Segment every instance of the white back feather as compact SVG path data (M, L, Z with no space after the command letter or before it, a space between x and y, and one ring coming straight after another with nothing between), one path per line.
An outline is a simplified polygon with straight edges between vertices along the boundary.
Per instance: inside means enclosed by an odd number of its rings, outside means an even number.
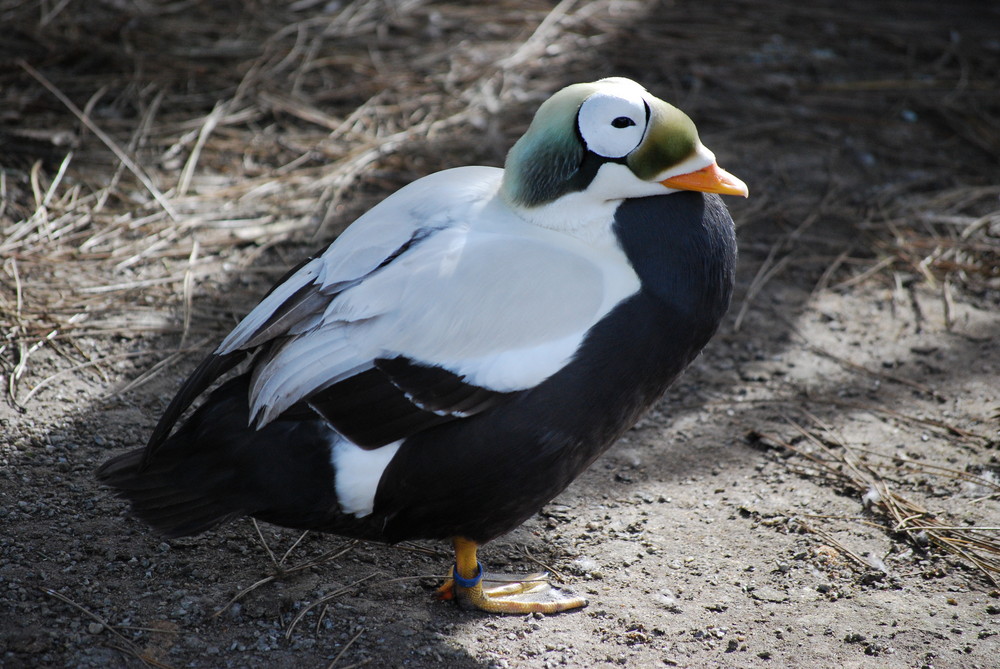
M321 256L304 266L260 303L219 346L219 354L262 343L257 336L290 297L301 298L303 287L316 292L283 317L266 357L255 362L251 401L252 415L260 426L321 389L372 367L375 359L404 356L418 363L442 367L481 387L504 392L532 387L560 369L572 358L589 329L619 302L638 290L639 282L612 234L610 217L587 225L586 235L540 227L519 216L498 194L502 171L494 168L459 168L428 176L407 186L359 218Z

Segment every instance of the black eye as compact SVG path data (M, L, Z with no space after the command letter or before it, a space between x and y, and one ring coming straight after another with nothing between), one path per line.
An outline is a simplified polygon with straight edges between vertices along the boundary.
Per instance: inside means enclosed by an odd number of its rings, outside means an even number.
M628 117L622 116L614 119L611 124L615 128L620 129L625 128L636 125L635 121Z

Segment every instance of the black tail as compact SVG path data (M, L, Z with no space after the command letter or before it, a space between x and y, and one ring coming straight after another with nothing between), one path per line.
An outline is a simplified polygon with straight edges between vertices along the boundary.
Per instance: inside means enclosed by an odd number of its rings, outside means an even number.
M118 496L131 502L133 513L164 536L170 538L197 534L210 529L230 519L244 515L243 511L209 493L179 487L175 470L179 464L175 459L157 458L147 467L143 468L144 449L138 449L113 458L103 464L96 472L97 478L103 483L115 489Z
M243 350L221 356L214 353L207 356L187 379L173 398L152 432L142 459L142 466L146 465L167 438L176 423L196 398L218 379L241 362L248 355Z
M133 513L168 538L200 533L232 518L247 515L285 526L306 529L323 529L353 535L368 534L340 513L334 486L334 472L330 457L331 428L310 410L290 411L258 431L249 426L248 375L243 374L217 388L183 426L153 451L138 449L111 459L96 470L99 481L115 489L119 496L131 502Z

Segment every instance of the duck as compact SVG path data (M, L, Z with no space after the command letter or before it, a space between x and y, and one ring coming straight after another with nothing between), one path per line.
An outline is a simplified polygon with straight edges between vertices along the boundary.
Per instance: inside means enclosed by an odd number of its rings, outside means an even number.
M733 292L737 254L734 222L720 195L748 196L747 184L721 168L687 115L628 78L614 77L566 86L541 103L528 128L509 151L503 168L470 165L437 172L406 185L357 218L326 249L290 270L185 379L143 447L112 458L99 467L96 478L130 504L131 512L166 539L195 535L245 515L280 526L386 543L423 539L451 542L456 559L438 594L466 608L501 614L551 613L584 607L588 601L538 575L523 579L486 573L477 556L481 546L515 529L564 490L648 410L698 355L720 326Z

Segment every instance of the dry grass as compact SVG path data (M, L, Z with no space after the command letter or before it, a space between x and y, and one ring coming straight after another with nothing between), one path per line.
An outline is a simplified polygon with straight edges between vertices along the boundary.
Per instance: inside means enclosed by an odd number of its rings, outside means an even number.
M857 494L873 519L882 521L884 529L896 536L905 537L917 550L924 551L931 547L956 556L977 568L994 587L1000 587L1000 526L976 526L952 522L930 508L930 504L913 501L917 486L912 482L933 479L965 484L981 491L972 504L1000 496L1000 483L995 474L965 471L899 456L886 456L871 450L851 446L837 437L835 430L813 415L809 415L810 428L795 420L786 419L796 434L788 439L771 434L751 433L753 439L770 447L782 449L794 458L783 462L801 475L838 487L847 487ZM821 537L825 543L834 545L863 569L879 568L872 561L859 557L841 545L828 532L803 522L804 529Z

